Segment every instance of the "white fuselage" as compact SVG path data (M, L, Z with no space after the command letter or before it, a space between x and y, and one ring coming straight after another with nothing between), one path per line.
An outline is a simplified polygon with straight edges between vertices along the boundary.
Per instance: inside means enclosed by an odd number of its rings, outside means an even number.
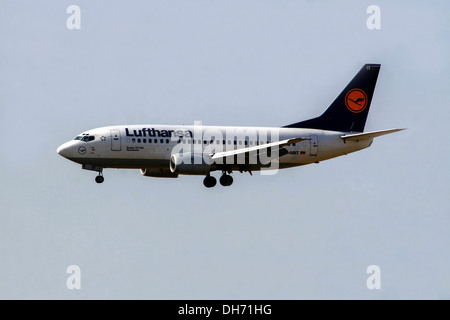
M279 158L279 168L285 168L303 165L330 159L366 148L372 143L372 138L358 141L345 141L340 137L349 132L341 132L310 129L263 127L188 126L182 125L124 125L98 128L87 131L79 135L76 139L65 143L58 148L59 154L77 163L107 168L151 169L168 170L171 156L174 150L204 154L213 154L217 152L246 148L271 142L298 137L304 137L309 139L297 143L285 146L284 152ZM229 170L240 170L245 167L247 171L261 169L260 165L254 165L234 163L229 166Z

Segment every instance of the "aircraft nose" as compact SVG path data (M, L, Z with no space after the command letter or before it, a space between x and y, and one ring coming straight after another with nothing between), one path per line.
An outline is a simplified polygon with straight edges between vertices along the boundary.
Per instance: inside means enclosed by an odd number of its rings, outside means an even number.
M57 148L57 150L56 150L58 154L66 158L67 158L71 157L72 153L71 147L71 143L70 142L66 142Z

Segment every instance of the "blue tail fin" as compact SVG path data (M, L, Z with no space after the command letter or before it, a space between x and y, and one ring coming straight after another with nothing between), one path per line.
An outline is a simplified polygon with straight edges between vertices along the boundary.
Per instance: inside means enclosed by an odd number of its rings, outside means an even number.
M368 114L377 79L380 68L380 64L366 64L350 82L340 94L322 115L316 118L291 124L283 127L292 128L308 128L337 131L356 132L363 132Z

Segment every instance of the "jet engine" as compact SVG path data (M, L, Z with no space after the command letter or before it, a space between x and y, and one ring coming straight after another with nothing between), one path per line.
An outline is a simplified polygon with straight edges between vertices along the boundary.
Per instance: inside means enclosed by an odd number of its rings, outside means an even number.
M189 153L184 155L174 154L172 155L170 161L170 171L174 174L180 174L203 175L208 174L211 170L211 166L210 161L206 161L202 155Z

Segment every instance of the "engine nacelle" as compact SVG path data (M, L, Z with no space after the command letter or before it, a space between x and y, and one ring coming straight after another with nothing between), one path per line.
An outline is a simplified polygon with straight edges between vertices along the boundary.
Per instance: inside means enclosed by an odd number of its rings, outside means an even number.
M208 174L211 170L211 164L206 162L202 155L188 153L180 156L179 154L172 154L170 161L170 171L175 174L182 174L201 175Z
M162 170L163 169L140 169L142 175L144 176L153 177L172 178L177 178L178 176L178 174L172 172L166 169Z

